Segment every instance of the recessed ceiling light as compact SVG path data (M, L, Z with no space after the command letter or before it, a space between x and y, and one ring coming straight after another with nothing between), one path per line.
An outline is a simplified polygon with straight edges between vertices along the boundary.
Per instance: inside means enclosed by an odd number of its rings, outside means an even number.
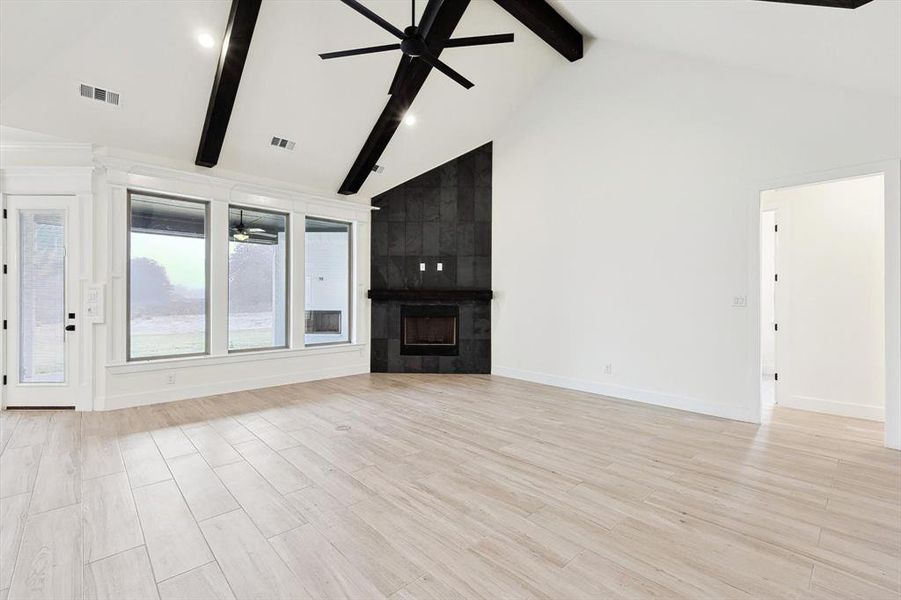
M405 125L410 126L414 126L416 123L416 116L411 113L407 113L404 117L403 121Z
M215 40L211 34L203 32L198 34L197 39L198 43L204 48L213 48L215 45Z

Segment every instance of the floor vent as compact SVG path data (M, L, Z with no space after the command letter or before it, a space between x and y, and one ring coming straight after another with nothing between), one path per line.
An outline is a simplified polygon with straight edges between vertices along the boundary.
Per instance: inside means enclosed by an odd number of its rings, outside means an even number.
M79 88L80 96L86 98L118 106L120 103L120 93L81 83Z
M293 141L278 137L272 137L271 142L271 146L283 149L289 150L293 150L295 147L295 142Z

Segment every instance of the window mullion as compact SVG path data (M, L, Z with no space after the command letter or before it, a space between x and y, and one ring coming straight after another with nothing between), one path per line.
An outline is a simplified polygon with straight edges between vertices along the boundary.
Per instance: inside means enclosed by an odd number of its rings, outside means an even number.
M228 207L227 203L213 201L210 207L210 226L208 232L209 247L208 260L209 285L208 290L209 325L209 354L215 356L228 355Z
M291 215L292 221L290 230L291 240L290 246L291 252L291 278L290 282L291 288L291 347L297 349L304 347L305 323L305 225L306 214L294 211Z

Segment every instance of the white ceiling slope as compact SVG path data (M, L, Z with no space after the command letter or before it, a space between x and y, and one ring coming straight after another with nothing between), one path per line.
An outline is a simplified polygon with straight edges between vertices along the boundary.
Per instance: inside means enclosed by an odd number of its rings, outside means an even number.
M552 0L558 9L575 25L597 39L630 43L748 68L874 93L901 95L901 0L876 0L855 10L743 0Z
M230 3L224 0L167 2L131 0L0 0L0 125L17 128L159 157L192 168L213 79L218 50L200 48L195 38L202 30L222 39ZM316 53L393 42L380 29L337 1L266 0L262 7L222 154L217 169L285 182L333 194L337 190L387 100L387 89L399 58L397 52L324 61ZM784 5L746 0L555 0L555 4L584 32L594 38L620 41L869 92L901 95L901 0L878 0L855 11ZM380 161L386 171L371 175L360 194L372 196L492 139L510 113L554 69L568 68L567 62L490 0L473 0L455 35L515 32L515 44L445 51L443 59L477 84L469 92L437 73L431 74L411 109L419 120L413 128L401 127ZM407 0L364 0L368 6L402 28L410 18ZM80 81L122 93L122 105L117 108L78 97ZM268 146L272 135L297 141L293 153Z
M0 11L0 124L172 159L193 165L216 66L217 50L201 49L195 38L204 29L220 40L227 22L229 2L184 0L178 2L1 0ZM264 0L220 159L218 169L288 182L331 193L337 190L388 99L387 92L400 52L323 61L316 53L393 42L388 34L339 2L282 1ZM400 128L383 160L384 173L371 175L361 194L374 195L485 142L508 113L552 67L567 62L492 1L474 0L456 31L456 36L514 32L516 43L492 47L447 50L442 57L477 85L469 91L433 72L412 107L418 124ZM365 0L368 6L401 28L410 20L410 3L396 0ZM116 108L78 97L79 81L120 92L123 104ZM298 142L295 151L276 150L268 144L274 135Z

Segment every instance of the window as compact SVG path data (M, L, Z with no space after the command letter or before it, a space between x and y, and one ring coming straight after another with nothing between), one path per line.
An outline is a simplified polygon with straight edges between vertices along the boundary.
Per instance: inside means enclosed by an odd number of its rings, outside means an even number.
M306 218L305 232L305 345L346 342L350 341L350 280L351 224L315 218Z
M287 215L229 206L229 247L228 346L230 351L276 348L287 347L287 275L288 271L287 250Z
M208 349L208 298L207 235L208 207L207 203L129 192L129 217L128 324L127 353L130 360L205 354Z
M19 383L65 383L66 368L65 361L65 244L66 240L65 213L61 210L23 210L19 211L20 218L19 227L20 278L19 287Z

